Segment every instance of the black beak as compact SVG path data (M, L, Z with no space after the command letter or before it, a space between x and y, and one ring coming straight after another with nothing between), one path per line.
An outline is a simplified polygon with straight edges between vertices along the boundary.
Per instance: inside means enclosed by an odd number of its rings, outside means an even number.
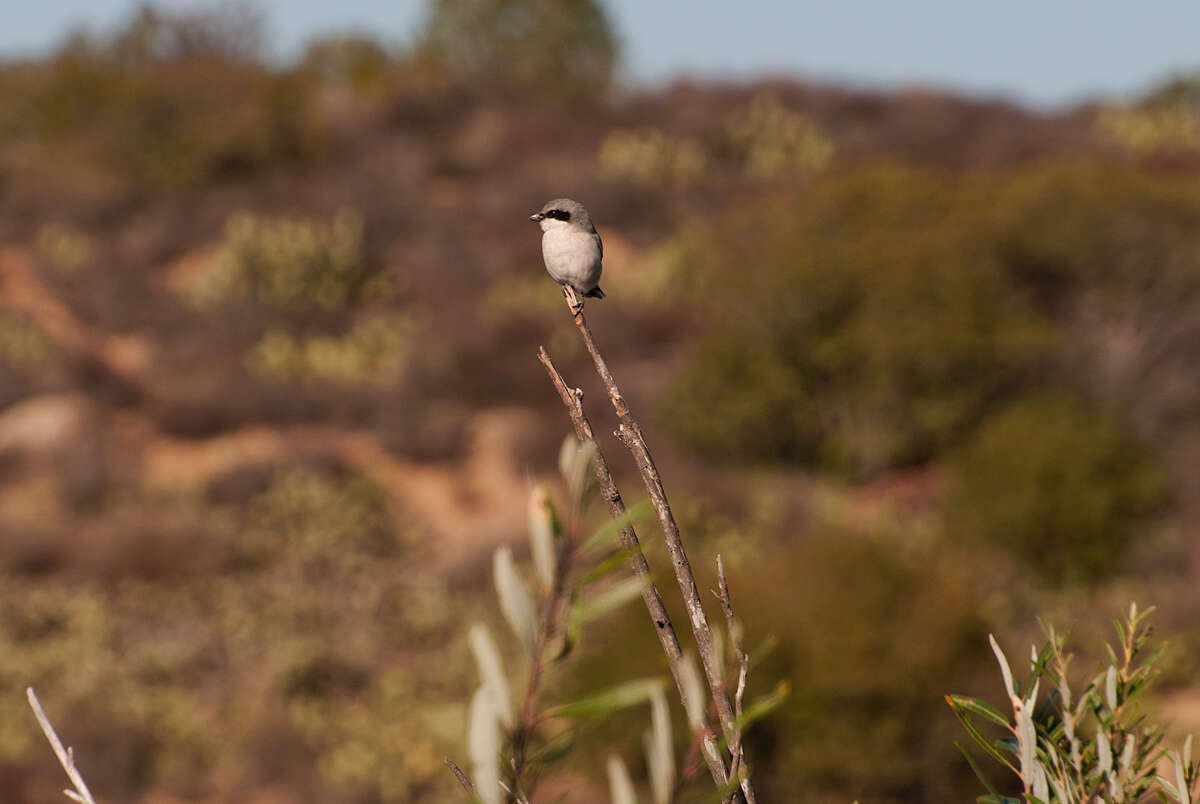
M544 214L540 212L530 215L529 220L535 222L539 222L545 218Z

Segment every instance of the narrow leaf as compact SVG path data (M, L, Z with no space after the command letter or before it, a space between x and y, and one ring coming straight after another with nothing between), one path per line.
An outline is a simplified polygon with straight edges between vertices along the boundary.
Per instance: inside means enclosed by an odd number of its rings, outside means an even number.
M1180 794L1179 797L1182 804L1191 804L1191 798L1190 791L1186 783L1185 772L1178 752L1172 752L1172 759L1175 771L1175 784Z
M486 627L479 623L472 625L469 634L470 646L478 667L482 682L481 690L486 691L491 696L493 708L502 724L507 728L512 728L514 719L507 682L497 647Z
M581 504L586 497L592 480L591 463L595 450L594 445L590 442L581 442L572 435L567 435L560 449L559 460L560 473L576 501Z
M500 736L499 722L492 702L492 695L482 686L473 696L470 709L468 733L468 749L473 771L472 777L478 797L483 804L500 804L503 799L499 764Z
M522 640L527 652L532 653L537 629L533 606L526 588L518 572L510 549L505 546L497 549L494 555L494 580L502 612L515 634Z
M579 586L586 586L602 579L613 572L628 565L630 558L634 551L621 549L604 558L585 574L579 582Z
M529 503L529 523L531 552L533 563L544 593L553 588L556 569L556 545L559 528L553 507L544 486L538 485L531 493Z
M568 603L565 624L560 644L553 655L553 660L557 662L567 658L578 643L582 633L583 621L579 616L580 600L578 589L572 589Z
M1033 775L1032 794L1035 799L1040 802L1046 802L1049 797L1049 787L1047 777L1042 765L1038 764L1033 767Z
M738 731L745 731L754 722L767 715L785 701L790 694L790 684L785 681L779 681L772 692L766 696L758 699L745 708L741 717L735 720L735 724Z
M575 455L579 448L580 442L577 438L572 435L568 434L564 439L560 447L558 458L558 466L560 475L564 480L569 482L569 478L571 474L575 459Z
M996 760L1006 766L1014 773L1019 774L1019 770L1001 750L999 746L1004 746L1003 741L996 741L986 736L980 729L968 713L957 707L951 697L947 695L946 699L959 719L964 728L980 747Z
M1004 654L993 635L989 635L989 641L999 663L1003 677L1007 694L1011 697L1016 697L1017 693L1010 666Z
M653 797L656 804L669 804L674 783L675 771L674 749L669 710L663 689L660 685L651 692L651 726L645 736L645 747Z
M966 696L951 695L947 697L952 701L952 706L958 706L965 710L978 715L998 725L1006 728L1010 727L1008 719L996 708L984 701Z
M690 729L695 734L702 732L704 727L704 716L707 706L707 697L695 656L691 652L686 652L680 665L680 681L684 704Z
M1105 683L1105 695L1107 705L1110 711L1115 713L1118 707L1117 690L1117 668L1110 664L1107 669Z
M640 597L649 584L649 580L638 576L632 576L613 585L589 598L586 598L579 608L579 618L585 623L600 617L617 608Z
M1103 728L1098 728L1095 736L1098 768L1101 773L1106 774L1112 769L1112 754L1110 742Z
M610 689L552 708L546 714L550 717L603 717L623 708L643 703L649 700L654 690L663 688L663 678L646 678L626 682Z
M955 739L955 744L963 755L979 780L994 798L999 799L1003 799L986 776L967 747Z
M582 545L581 550L590 550L601 546L607 548L619 543L617 536L622 530L635 524L646 518L652 508L649 500L642 500L626 509L623 514L607 521L596 530Z
M637 804L638 800L636 796L633 784L626 766L619 756L612 754L608 757L607 767L611 798L612 804Z

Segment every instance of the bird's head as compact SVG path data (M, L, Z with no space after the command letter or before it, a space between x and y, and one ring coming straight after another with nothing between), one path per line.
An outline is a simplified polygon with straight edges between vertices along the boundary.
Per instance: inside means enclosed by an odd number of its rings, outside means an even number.
M538 223L544 232L556 227L580 227L587 231L595 231L587 211L582 204L568 198L559 198L547 202L540 211L530 216L530 220Z

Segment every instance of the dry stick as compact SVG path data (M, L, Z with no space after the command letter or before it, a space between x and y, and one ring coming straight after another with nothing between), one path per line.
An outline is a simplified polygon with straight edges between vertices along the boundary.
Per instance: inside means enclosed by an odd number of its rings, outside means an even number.
M474 796L475 792L475 788L473 784L459 766L449 756L445 756L443 760L444 764L448 767L468 794Z
M633 455L656 512L688 614L690 622L727 745L734 746L737 736L734 712L724 684L723 665L714 645L712 633L690 565L659 474L638 423L631 413L593 339L581 307L577 308L571 304L573 294L567 294L568 305L598 374L603 382L620 423L616 434ZM748 804L754 804L755 798L748 777L742 785Z
M50 743L64 770L75 789L63 791L66 796L81 804L95 804L95 801L82 776L75 765L73 749L69 747L65 748L40 703L32 687L28 687L27 692L28 701L43 732Z
M681 698L686 698L682 667L684 659L676 634L657 587L650 579L650 571L633 526L629 524L621 530L618 537L629 556L634 574L648 581L642 592L643 600L653 623ZM592 445L594 471L598 486L613 518L621 518L625 513L626 509L581 403L582 391L569 388L553 364L544 348L539 347L538 356L560 396L572 421L577 438ZM729 778L711 729L706 726L702 739L702 751L715 783L723 789Z
M734 699L734 707L737 731L736 740L729 745L732 758L730 776L740 781L747 796L752 796L745 789L749 779L745 776L744 751L742 743L741 724L743 713L743 701L748 675L749 661L741 643L740 630L735 619L722 557L719 553L716 558L718 589L716 595L722 607L731 644L739 664L739 676Z

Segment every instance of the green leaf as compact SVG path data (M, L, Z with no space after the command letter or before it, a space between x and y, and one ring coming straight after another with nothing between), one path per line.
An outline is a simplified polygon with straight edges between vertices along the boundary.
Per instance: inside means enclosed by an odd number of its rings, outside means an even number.
M946 696L953 707L957 707L987 719L1000 726L1011 729L1010 723L1002 712L984 701L966 696L954 695Z
M950 696L946 696L947 701L967 732L984 751L1007 767L1015 774L1020 775L1017 767L1011 763L998 746L1004 744L984 735L972 718L969 713L957 706Z
M578 608L578 617L584 623L592 621L625 604L641 597L642 593L649 585L648 579L638 576L633 576L614 584L586 600Z
M780 681L772 692L766 696L758 699L745 708L741 717L735 720L736 731L743 732L754 722L764 717L784 702L790 694L790 684L786 681Z
M1181 799L1179 792L1175 785L1170 781L1159 774L1156 778L1158 783L1166 792L1169 797L1178 801Z
M979 780L983 785L985 790L992 794L990 795L997 799L1003 799L1000 793L996 792L996 789L980 767L973 754L967 750L967 746L954 739L954 743L965 758L968 764L974 772ZM976 798L977 802L982 802L983 798Z
M634 551L622 549L605 558L585 574L579 582L579 586L585 586L600 580L612 572L627 565Z
M655 689L661 689L665 681L661 678L645 678L626 682L610 689L552 708L546 712L548 717L604 717L616 711L643 703L649 700Z
M748 655L748 663L751 670L773 653L780 643L779 637L773 633L769 633L763 639Z
M577 733L572 730L559 735L531 755L530 760L543 764L548 764L559 761L567 757L573 750L577 743Z
M557 662L567 658L578 643L582 633L583 621L579 616L580 598L579 593L577 589L571 591L570 598L567 604L566 624L563 632L561 644L553 656L553 660Z
M977 777L991 796L997 799L1002 798L988 779L967 747L957 740L955 740L955 744L963 755ZM983 801L982 797L976 801Z
M652 510L649 500L642 500L626 509L620 516L610 519L597 529L581 546L581 550L590 550L601 546L611 547L613 542L619 543L618 534L626 528L632 526L646 518Z

